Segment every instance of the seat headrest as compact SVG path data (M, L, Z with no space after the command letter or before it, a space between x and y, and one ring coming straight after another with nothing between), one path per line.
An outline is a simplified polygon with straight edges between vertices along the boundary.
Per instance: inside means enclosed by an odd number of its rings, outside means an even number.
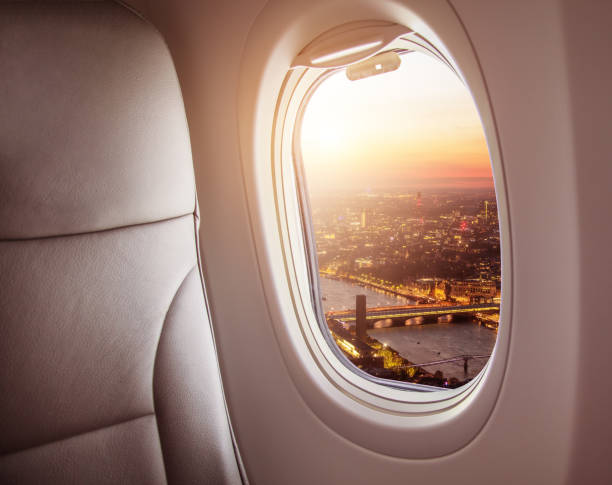
M123 7L109 2L90 2L78 4L12 2L0 4L0 239L20 239L89 232L166 219L194 212L195 192L189 136L181 94L173 63L163 39L151 25Z

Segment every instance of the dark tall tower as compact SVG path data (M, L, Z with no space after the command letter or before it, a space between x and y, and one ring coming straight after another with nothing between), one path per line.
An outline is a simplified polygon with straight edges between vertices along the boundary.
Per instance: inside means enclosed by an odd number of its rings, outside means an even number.
M367 332L366 309L366 295L356 295L356 336L360 341L366 342L367 338Z

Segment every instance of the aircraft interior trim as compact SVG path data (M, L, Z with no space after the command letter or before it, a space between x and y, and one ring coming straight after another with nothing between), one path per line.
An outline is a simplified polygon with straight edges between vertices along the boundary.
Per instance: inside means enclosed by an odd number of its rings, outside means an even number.
M612 3L606 0L234 0L0 1L0 484L189 484L194 483L267 485L464 484L612 484L612 391L607 383L612 332L607 304L612 266L612 175L610 123L612 108ZM438 361L463 360L465 381L422 370L435 362L401 360L394 375L355 364L374 343L366 331L366 289L397 298L404 291L344 277L365 294L351 297L354 307L330 311L323 293L317 226L304 145L309 104L332 76L341 75L357 85L395 75L413 52L444 67L467 90L484 133L494 188L457 230L496 226L499 272L489 300L457 300L449 277L444 290L434 277L420 298L402 306L402 312L421 311L424 323L433 304L452 322L457 311L481 318L482 308L497 312L491 352ZM370 318L409 327L413 313L392 313L385 305L369 303ZM351 213L351 234L366 233L376 211L360 207ZM352 255L352 268L370 270L377 261ZM396 200L421 208L421 188ZM468 376L468 359L487 358ZM423 241L423 228L401 236ZM426 227L421 210L413 227ZM364 200L378 201L368 186ZM340 246L338 233L324 236ZM383 350L370 359L382 363Z

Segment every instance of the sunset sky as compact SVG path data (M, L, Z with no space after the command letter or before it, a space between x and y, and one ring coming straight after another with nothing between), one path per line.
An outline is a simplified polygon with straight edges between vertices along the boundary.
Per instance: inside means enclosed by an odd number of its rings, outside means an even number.
M333 75L321 84L306 107L301 134L302 154L310 191L315 192L349 188L357 191L404 187L412 189L423 189L449 187L492 187L491 168L482 126L470 93L458 78L445 66L438 61L420 53L402 55L402 64L397 71L350 82L343 71Z

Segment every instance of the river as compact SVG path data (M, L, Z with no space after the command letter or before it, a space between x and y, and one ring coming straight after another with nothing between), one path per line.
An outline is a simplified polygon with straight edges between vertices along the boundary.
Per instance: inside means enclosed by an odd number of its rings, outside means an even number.
M447 359L463 355L491 355L496 339L497 332L480 325L475 321L462 321L454 322L449 318L441 318L440 323L386 328L376 328L368 331L369 335L392 348L409 361L418 364ZM355 294L366 294L367 307L413 304L413 301L378 290L339 280L335 280L321 277L321 286L324 311L355 308ZM433 373L438 370L442 371L447 378L455 377L461 380L477 375L486 363L487 359L473 359L468 362L468 375L464 374L463 361L429 366L424 368Z
M358 293L366 295L367 307L373 307L414 304L416 301L403 297L397 296L387 292L374 288L366 287L350 282L322 277L320 278L323 308L325 313L333 310L337 311L351 309L355 309L355 297Z

